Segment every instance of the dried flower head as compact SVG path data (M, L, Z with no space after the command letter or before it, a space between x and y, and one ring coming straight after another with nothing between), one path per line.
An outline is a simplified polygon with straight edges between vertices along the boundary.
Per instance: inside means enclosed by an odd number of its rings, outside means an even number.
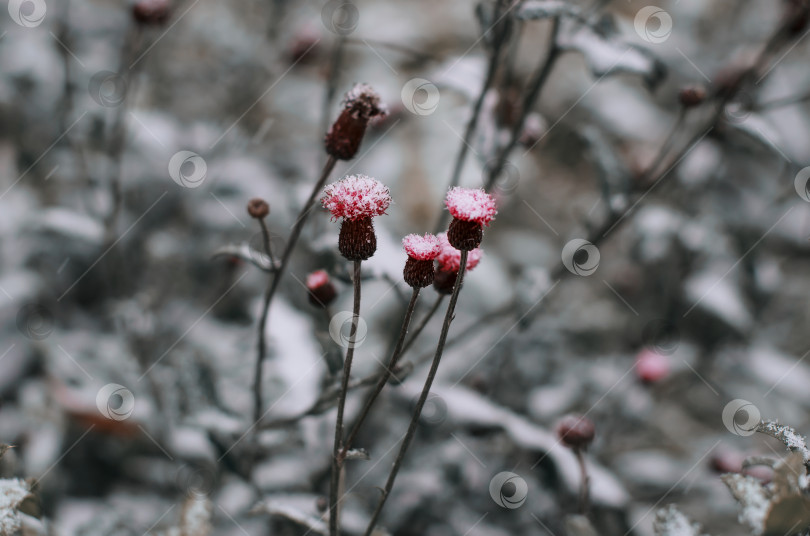
M378 94L368 84L357 84L347 93L343 103L343 109L337 120L333 124L327 133L325 139L325 148L327 153L337 159L348 160L354 157L359 149L367 127L370 122L384 118L388 113Z
M324 191L324 195L321 200L322 206L331 212L333 219L342 218L346 220L356 220L383 215L392 201L387 187L375 179L364 175L350 175L327 186Z
M437 236L441 250L439 254L436 258L437 264L437 269L442 272L457 273L460 267L460 263L461 251L453 247L449 242L446 233L440 233ZM467 272L473 269L480 263L482 252L479 247L468 252L466 268Z
M270 212L270 208L267 202L260 198L253 198L248 202L247 209L248 214L253 218L258 219L262 219L266 217Z
M691 85L693 86L688 86L681 89L678 94L679 101L686 109L700 105L705 100L707 95L706 88L701 85Z
M418 260L431 261L435 259L442 251L442 247L438 237L427 233L423 235L410 234L403 238L403 246L408 256Z
M416 234L410 234L403 239L403 246L408 256L403 272L403 277L406 283L413 288L423 288L429 286L434 280L434 271L433 260L438 256L442 249L439 240L435 235L427 234L421 236Z
M480 226L488 225L494 218L497 213L496 204L494 198L482 189L475 189L469 188L455 187L448 191L445 203L449 211L454 218L462 221L477 222Z
M337 297L337 292L327 272L323 270L318 270L309 274L306 279L306 284L309 294L309 300L310 304L326 308Z
M567 415L558 422L556 429L559 440L569 448L578 449L586 448L593 440L595 436L595 428L593 422L583 416L573 415Z

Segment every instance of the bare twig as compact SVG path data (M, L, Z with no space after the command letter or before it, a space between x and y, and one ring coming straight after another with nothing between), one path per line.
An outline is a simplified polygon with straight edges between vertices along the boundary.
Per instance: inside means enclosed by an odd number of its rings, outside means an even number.
M329 520L330 536L337 536L339 527L339 490L345 452L340 452L343 435L343 426L345 403L348 391L348 387L355 346L355 339L359 317L361 293L361 260L354 260L354 297L352 322L346 356L344 363L340 393L338 397L337 415L336 419L330 487L329 504Z
M296 244L314 203L325 182L336 164L336 159L330 156L327 161L318 180L314 186L308 199L297 216L277 270L270 275L271 281L268 286L264 298L260 320L257 327L257 357L254 370L253 396L254 400L253 422L258 424L262 414L262 368L266 355L266 328L268 320L270 305L279 287L280 282L285 272Z

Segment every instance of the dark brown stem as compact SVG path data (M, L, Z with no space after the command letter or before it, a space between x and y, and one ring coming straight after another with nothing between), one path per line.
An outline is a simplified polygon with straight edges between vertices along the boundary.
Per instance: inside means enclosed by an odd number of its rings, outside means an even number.
M429 394L439 366L449 331L450 325L454 317L454 311L462 285L464 273L466 268L468 251L461 251L460 266L459 272L447 310L434 357L424 385L405 436L403 440L377 506L365 531L365 536L371 536L383 508L390 494L406 453L414 437L423 408Z
M589 508L589 498L590 494L589 487L590 481L585 462L583 449L575 448L574 453L577 459L580 470L581 479L579 501L579 510L582 515L587 515Z
M337 160L333 157L329 157L323 169L321 176L314 186L309 198L300 211L294 224L277 270L270 274L271 281L267 288L264 298L260 320L258 324L257 347L257 357L254 369L253 397L254 399L253 422L258 423L262 415L262 368L266 355L266 327L268 320L270 305L279 287L280 282L289 263L292 253L315 201L326 180L335 166Z
M562 51L557 42L560 23L559 18L552 18L552 28L549 43L549 49L544 61L539 67L535 76L525 97L518 120L513 126L508 143L500 152L488 175L485 187L487 191L491 190L503 169L510 154L519 141L525 126L526 119L532 110Z
M500 59L504 44L508 41L509 29L509 20L501 16L501 11L505 2L499 1L496 5L495 20L503 19L495 28L496 33L484 82L473 106L472 113L466 126L463 138L455 162L448 189L458 186L461 172L475 133L485 98L494 81L500 65ZM442 210L434 233L438 233L446 227L448 212Z
M435 314L446 296L443 294L439 294L434 304L422 320L417 326L403 347L401 352L403 355L407 352Z
M354 293L353 315L347 351L343 369L342 380L338 401L334 443L332 454L332 467L330 483L329 508L329 522L330 536L338 536L339 528L339 487L340 475L343 464L343 460L340 451L343 434L343 427L344 413L349 381L355 346L355 338L359 317L361 293L361 260L354 260L354 275L353 279Z
M333 47L330 61L328 78L324 95L321 112L322 116L321 132L325 133L329 127L330 109L333 103L337 90L339 73L342 66L344 50L346 41L346 36L338 36L337 40Z
M414 309L420 292L420 288L414 288L406 310L405 316L395 348L392 353L388 364L380 374L379 378L375 387L368 395L359 416L342 448L338 460L342 463L348 451L352 446L361 427L371 410L372 406L390 378L403 351L405 338L406 337Z

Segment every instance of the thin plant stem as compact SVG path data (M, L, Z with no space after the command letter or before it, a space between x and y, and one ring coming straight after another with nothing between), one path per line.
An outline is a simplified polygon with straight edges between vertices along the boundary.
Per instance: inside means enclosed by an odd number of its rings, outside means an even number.
M543 62L539 67L525 97L519 118L513 126L508 143L504 146L489 172L485 186L486 191L491 190L507 162L509 155L517 144L523 131L526 119L532 110L562 51L557 42L560 23L558 16L552 19L552 27L548 52Z
M673 126L670 130L665 140L654 159L642 174L642 183L657 170L669 152L675 139L680 131L686 117L687 108L681 107L679 114Z
M330 483L329 510L329 522L330 536L337 536L339 524L339 496L340 479L343 462L339 452L343 435L344 413L349 381L355 346L355 339L359 317L361 294L361 260L354 260L354 275L353 279L354 295L353 314L348 346L344 363L341 386L338 401L332 462L332 467Z
M270 259L272 268L276 268L276 261L274 255L272 251L272 247L270 235L269 230L266 223L264 218L260 218L259 221L263 237L265 251L269 258Z
M403 440L377 506L365 531L365 536L371 536L383 508L390 494L406 453L414 437L422 411L430 391L438 369L454 314L455 308L463 281L463 277L466 269L468 251L462 250L460 260L460 267L457 278L444 320L437 347L430 369L405 436Z
M438 310L445 297L445 294L439 294L438 297L431 308L422 320L417 326L403 347L401 353L404 355L411 347L417 338L421 333Z
M489 63L482 87L474 104L470 118L466 126L462 141L454 165L448 189L458 186L462 170L477 127L481 111L487 94L494 81L499 68L501 55L504 43L508 41L509 29L508 18L497 25L497 33L495 37ZM447 212L442 210L434 232L437 233L446 227ZM495 20L499 19L504 2L500 1L496 4Z
M375 388L368 395L359 416L354 425L340 453L339 460L341 463L345 458L348 451L351 447L362 425L369 414L374 403L392 375L399 359L402 354L406 337L410 323L420 291L420 287L415 287L408 304L403 322L395 348L392 353L388 364L381 373Z
M299 213L292 229L289 239L282 255L280 263L276 271L270 273L271 280L265 293L260 320L257 329L257 357L254 370L253 397L254 399L253 422L258 423L262 414L262 368L266 355L266 327L268 320L270 306L291 258L292 253L318 194L335 166L337 161L334 157L330 156L323 168L320 178L315 184L309 197Z
M579 510L582 515L587 515L589 508L589 502L590 490L589 492L590 481L585 462L583 449L579 448L575 448L574 453L577 459L580 471L581 479L579 501Z

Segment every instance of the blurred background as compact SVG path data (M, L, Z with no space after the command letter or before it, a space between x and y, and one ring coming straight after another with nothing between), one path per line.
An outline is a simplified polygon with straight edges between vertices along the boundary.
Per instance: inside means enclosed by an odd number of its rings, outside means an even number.
M395 204L376 223L379 250L364 266L362 320L368 335L357 349L352 378L367 378L387 360L410 292L402 280L404 234L442 230L442 200L462 146L468 151L457 180L464 187L492 186L499 215L484 235L482 263L465 278L447 349L415 439L380 522L380 535L592 535L575 515L581 478L575 456L555 436L555 422L568 413L584 414L595 424L596 436L586 455L591 491L590 525L600 535L652 535L657 509L673 504L715 536L747 533L735 501L719 474L740 472L745 456L786 457L784 444L739 428L740 422L769 417L806 431L810 404L807 319L810 263L810 144L807 12L803 2L705 0L556 2L308 0L218 1L10 0L0 14L0 309L0 443L14 445L0 460L0 533L70 535L219 534L323 535L335 411L322 397L336 383L335 364L346 346L328 330L334 314L352 309L349 265L337 252L338 226L319 205L309 219L271 310L263 380L265 417L257 427L251 418L257 323L268 278L260 228L245 210L249 199L260 196L270 203L269 228L277 257L326 160L322 139L348 89L362 81L379 91L391 114L370 127L356 159L338 163L331 180L353 172L374 176L389 187ZM371 459L348 461L342 523L345 534L363 534L413 409L441 328L442 307L406 355L395 385L387 386L357 443ZM329 273L340 294L328 313L308 303L306 275L321 268ZM526 484L522 503L503 506L491 482L504 470ZM415 323L427 315L439 295L426 288L417 306ZM349 417L359 411L363 389L354 389L347 400ZM745 473L768 483L773 471L758 466ZM477 107L475 132L464 135Z

